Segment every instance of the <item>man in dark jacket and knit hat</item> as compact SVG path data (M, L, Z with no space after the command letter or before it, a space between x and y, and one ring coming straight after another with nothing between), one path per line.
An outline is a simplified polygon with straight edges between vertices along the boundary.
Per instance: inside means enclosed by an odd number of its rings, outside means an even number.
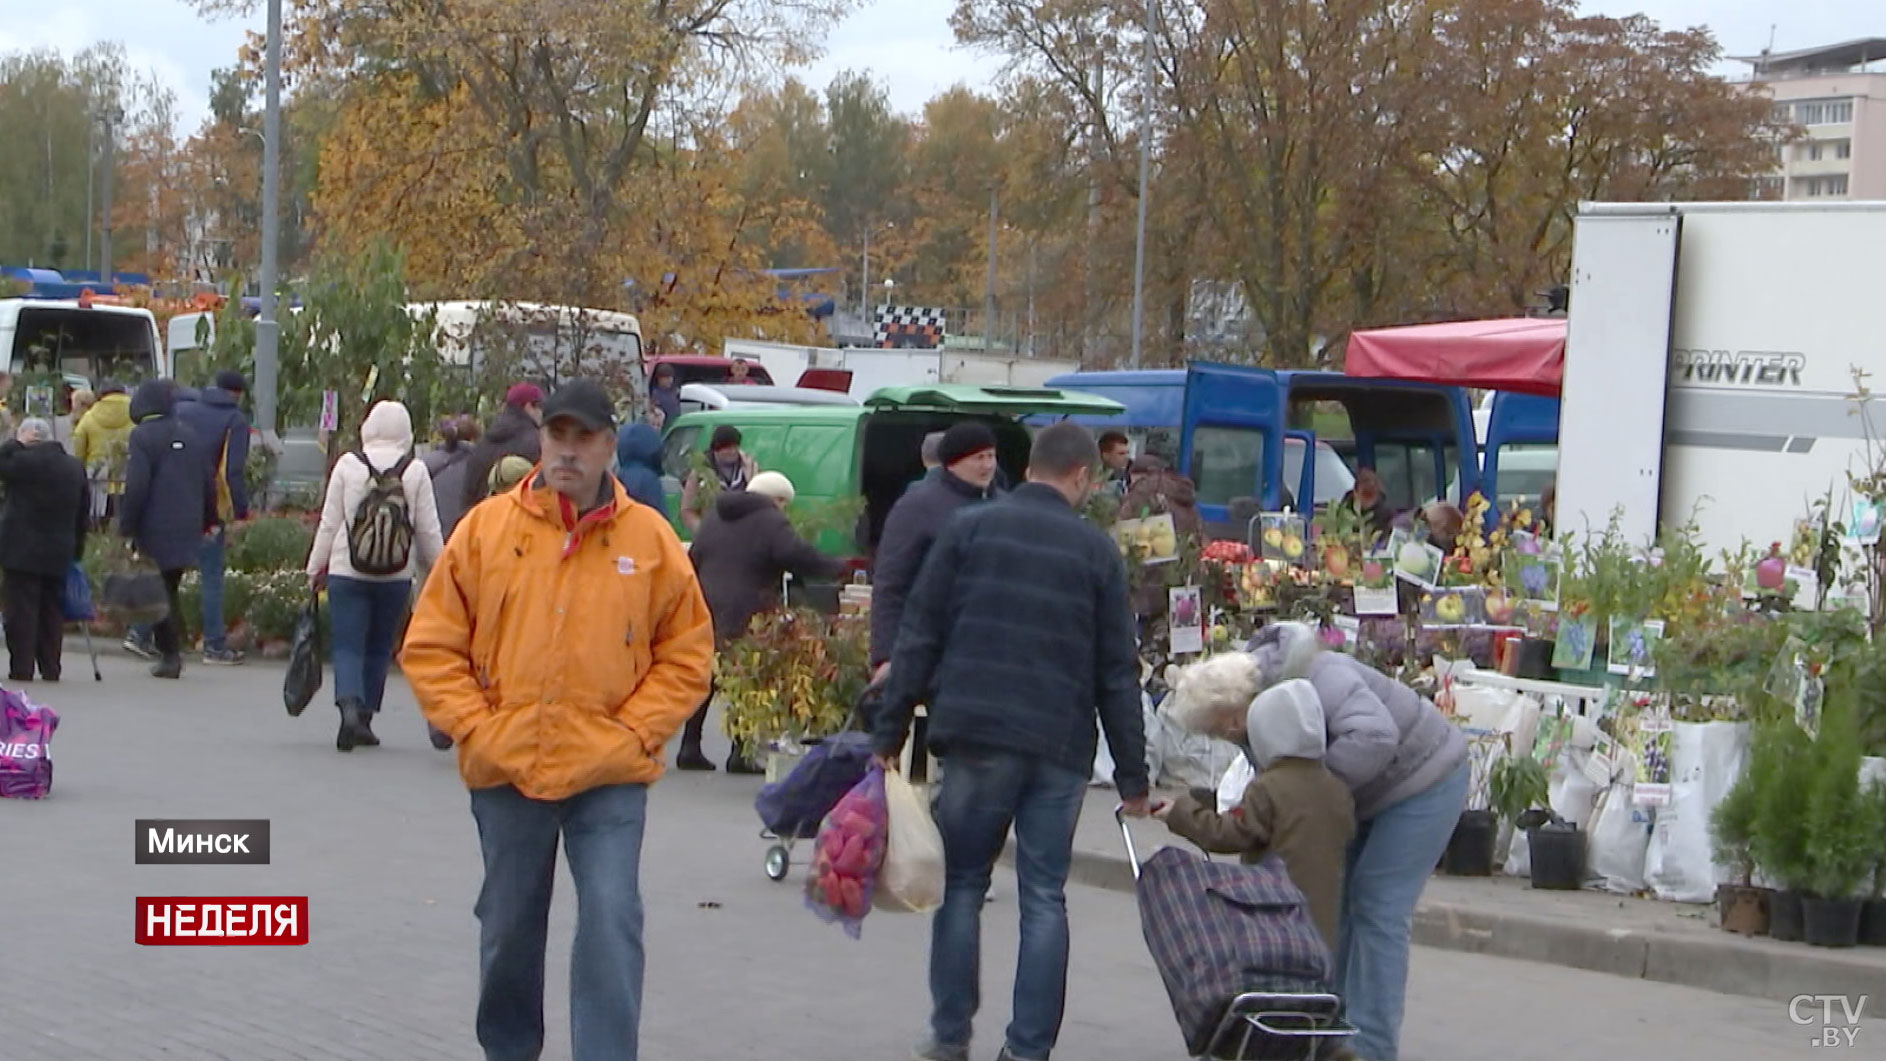
M888 514L873 564L871 663L881 670L891 659L905 601L942 526L960 506L991 498L997 467L997 438L991 426L979 421L964 421L949 428L937 445L942 472L933 480L923 481L899 499Z
M182 632L178 590L183 574L200 562L200 546L206 534L217 526L212 466L205 445L190 426L175 415L178 391L171 380L151 380L139 385L130 407L136 425L130 437L126 487L119 508L119 532L161 571L169 601L168 615L152 631L159 658L151 673L158 678L174 679L181 676Z
M468 510L490 495L489 480L492 468L506 456L518 456L529 460L533 466L539 462L541 453L540 426L544 396L543 390L534 384L518 383L508 390L505 405L473 450L466 467L464 510Z
M773 471L756 475L745 489L721 492L693 539L689 555L713 619L717 650L744 635L755 616L778 607L783 576L789 573L804 579L838 577L845 567L842 561L824 554L798 536L784 511L796 494L788 477ZM711 691L685 726L676 766L681 770L710 771L715 767L700 749L705 723L715 692ZM747 749L734 748L727 765L730 773L759 773Z
M89 486L83 465L58 442L51 424L41 418L24 420L16 438L0 444L0 482L5 484L7 495L4 510L0 512L0 567L5 573L5 635L10 658L9 681L33 681L35 671L46 681L59 681L64 628L63 597L66 574L81 555L90 513Z

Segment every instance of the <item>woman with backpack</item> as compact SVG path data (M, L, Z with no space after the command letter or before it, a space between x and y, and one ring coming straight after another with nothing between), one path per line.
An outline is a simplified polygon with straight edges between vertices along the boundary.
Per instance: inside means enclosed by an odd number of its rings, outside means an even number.
M328 588L336 701L342 718L335 746L342 751L380 744L371 729L371 717L379 711L401 621L410 598L416 568L434 566L443 550L443 538L429 471L414 455L410 412L398 401L382 401L372 407L361 428L361 447L340 458L329 479L322 516L307 565L311 586Z

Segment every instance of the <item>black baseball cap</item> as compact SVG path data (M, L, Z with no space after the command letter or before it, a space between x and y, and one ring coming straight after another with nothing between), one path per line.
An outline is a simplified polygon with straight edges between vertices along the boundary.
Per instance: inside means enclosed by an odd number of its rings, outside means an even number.
M590 431L613 430L616 425L614 405L603 387L592 380L578 379L562 385L545 400L542 407L542 423L548 425L561 418L570 418Z

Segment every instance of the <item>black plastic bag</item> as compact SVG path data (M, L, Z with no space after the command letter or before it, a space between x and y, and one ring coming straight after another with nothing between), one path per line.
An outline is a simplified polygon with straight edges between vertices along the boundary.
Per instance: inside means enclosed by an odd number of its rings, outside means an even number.
M291 643L287 672L284 684L284 701L288 714L292 717L299 716L313 700L323 684L323 671L319 613L319 594L311 598L310 603L297 620Z

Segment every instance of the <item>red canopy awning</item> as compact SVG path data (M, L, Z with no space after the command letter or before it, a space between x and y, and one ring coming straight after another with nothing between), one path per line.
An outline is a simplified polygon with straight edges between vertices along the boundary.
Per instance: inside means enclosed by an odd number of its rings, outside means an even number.
M1561 389L1567 325L1563 318L1517 318L1455 322L1355 331L1348 339L1345 372L1353 376L1417 380L1474 388L1517 392L1556 397Z

